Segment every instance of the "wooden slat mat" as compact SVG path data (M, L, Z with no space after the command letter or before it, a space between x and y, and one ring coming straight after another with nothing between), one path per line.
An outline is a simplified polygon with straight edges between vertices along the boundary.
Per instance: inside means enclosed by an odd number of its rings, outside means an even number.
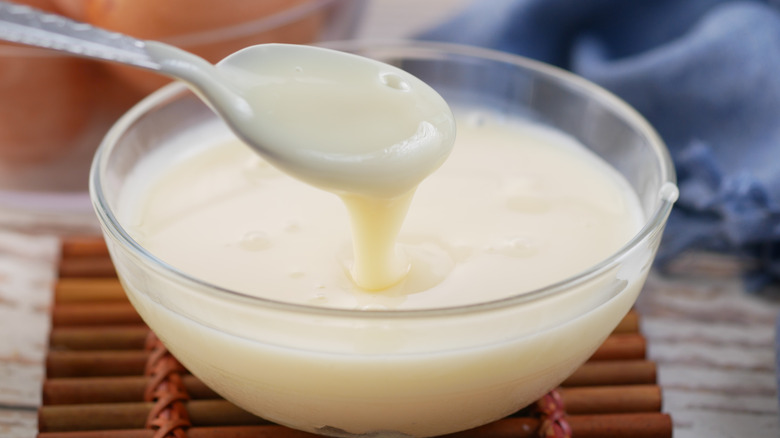
M174 437L185 438L226 437L299 438L313 435L276 425L248 413L219 397L176 361L143 323L124 295L102 239L90 236L64 239L52 314L52 326L39 419L39 438L101 437L128 438ZM639 330L639 316L633 310L587 363L558 388L530 407L492 424L452 435L458 438L514 438L547 436L600 437L672 437L671 416L661 412L662 393L656 382L656 365L645 358L646 342Z

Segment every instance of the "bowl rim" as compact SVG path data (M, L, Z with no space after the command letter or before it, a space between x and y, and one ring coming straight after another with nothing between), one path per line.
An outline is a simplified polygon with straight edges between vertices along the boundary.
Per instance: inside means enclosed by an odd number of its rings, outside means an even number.
M409 40L348 40L327 42L319 45L338 50L378 49L413 50L423 54L456 55L474 57L511 64L553 77L563 84L581 93L587 93L597 99L606 109L621 114L647 138L659 165L662 183L658 193L658 204L635 235L608 257L581 272L549 285L499 299L462 305L400 310L367 310L324 307L268 299L218 286L182 271L151 254L127 232L109 206L103 191L101 174L111 153L125 130L156 106L191 93L183 83L176 82L165 86L142 100L121 117L107 133L96 152L90 169L89 182L90 199L104 233L117 241L135 256L148 262L152 269L197 286L199 291L215 296L289 312L351 318L427 318L480 313L504 309L565 292L609 270L643 243L662 233L667 219L678 196L675 169L667 148L652 126L631 106L607 90L581 77L557 67L517 55L494 50L458 44Z

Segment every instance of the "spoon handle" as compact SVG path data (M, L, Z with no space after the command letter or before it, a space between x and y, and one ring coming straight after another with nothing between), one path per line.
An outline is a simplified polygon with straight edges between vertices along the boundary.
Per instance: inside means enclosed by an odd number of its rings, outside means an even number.
M129 64L150 70L159 71L162 66L148 54L144 41L125 35L97 28L88 24L74 21L59 15L48 13L23 5L0 1L0 40L56 50L65 52L78 56Z

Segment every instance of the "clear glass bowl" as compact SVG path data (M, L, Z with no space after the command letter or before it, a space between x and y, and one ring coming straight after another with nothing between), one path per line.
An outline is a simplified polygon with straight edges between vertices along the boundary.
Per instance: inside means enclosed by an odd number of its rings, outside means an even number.
M468 47L423 43L375 43L354 41L328 45L403 67L433 86L452 104L488 107L503 113L532 118L571 134L619 170L637 193L647 220L640 232L609 258L579 274L542 288L497 301L457 307L403 311L367 311L327 309L279 302L248 296L211 284L170 267L131 238L116 214L117 196L134 166L163 142L215 118L208 108L183 87L175 84L157 92L134 108L111 130L95 157L90 182L93 201L121 281L135 307L168 348L188 369L225 398L266 419L306 431L335 436L434 436L474 427L499 419L529 404L562 382L596 350L634 303L651 266L666 221L677 193L673 168L664 145L647 122L623 102L602 89L572 74L520 57ZM395 346L389 350L374 348L376 338Z
M71 57L40 49L0 43L0 149L0 225L25 230L48 232L96 232L98 228L87 194L89 167L98 144L118 118L142 98L167 81L164 77L132 68ZM60 1L64 9L53 12L70 13L72 18L97 21L92 23L143 38L154 38L182 47L215 62L248 45L271 42L304 43L350 38L354 34L363 6L361 0L296 0L292 2L256 3L249 9L247 3L240 0L200 1L189 4L200 21L186 20L177 24L188 28L186 33L173 33L177 28L166 21L173 18L165 17L143 21L134 16L156 6L163 15L169 2L128 1L114 2ZM110 10L120 8L112 15L93 10L89 15L84 8L97 6ZM157 21L165 25L151 30L144 24ZM205 14L209 8L213 9L218 2L218 13Z

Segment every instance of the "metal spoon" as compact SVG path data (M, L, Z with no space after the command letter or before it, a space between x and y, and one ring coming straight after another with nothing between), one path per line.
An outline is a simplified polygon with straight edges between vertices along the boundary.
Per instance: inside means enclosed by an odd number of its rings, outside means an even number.
M259 83L267 85L272 74L266 66L315 57L320 60L320 64L345 63L353 70L379 75L386 86L400 93L427 88L425 84L402 70L359 56L317 47L268 44L249 47L229 56L216 65L181 49L155 41L145 41L14 3L0 1L0 39L69 53L73 55L131 65L182 80L224 120L237 136L276 166L298 178L328 190L354 193L356 187L368 194L394 195L382 192L392 182L400 191L409 190L442 163L450 151L454 137L454 121L450 113L444 116L434 113L442 106L448 108L440 96L431 90L425 96L432 95L441 100L431 99L422 103L432 116L425 124L395 144L358 152L330 151L292 139L294 135L268 136L269 118L274 109L269 109L263 95L255 92ZM308 78L308 82L328 82L341 86L338 75L325 69L312 68L313 73L333 76ZM376 120L386 119L391 123L396 117L391 114L378 114ZM340 96L334 96L332 105L342 104ZM316 102L319 107L327 108L327 103ZM300 107L315 103L302 101ZM280 81L278 73L272 80Z

